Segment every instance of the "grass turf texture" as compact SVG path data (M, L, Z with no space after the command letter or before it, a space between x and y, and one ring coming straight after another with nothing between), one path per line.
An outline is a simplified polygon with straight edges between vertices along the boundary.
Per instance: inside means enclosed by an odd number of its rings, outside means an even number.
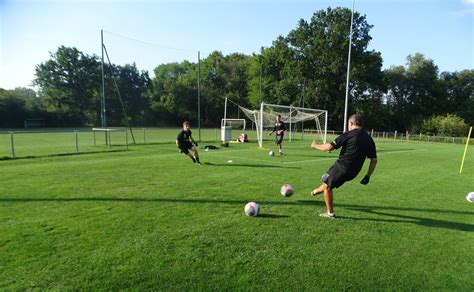
M328 154L309 149L307 140L284 144L284 157L268 157L268 150L277 148L269 141L262 150L254 144L233 144L228 148L200 152L204 165L194 165L171 144L131 145L129 151L123 151L0 161L0 290L38 289L80 289L157 288L161 290L225 290L229 289L298 290L328 289L473 290L472 263L474 232L474 205L465 201L465 195L473 189L474 162L472 156L474 149L470 146L462 175L458 174L463 145L377 141L379 163L369 185L363 186L358 183L365 173L368 163L357 178L335 191L336 220L319 218L318 213L325 210L323 197L311 198L308 193L319 184L319 179L337 157L338 151ZM254 199L261 205L261 216L253 218L243 214L245 204ZM296 193L290 198L281 197L279 190L283 183L293 184Z

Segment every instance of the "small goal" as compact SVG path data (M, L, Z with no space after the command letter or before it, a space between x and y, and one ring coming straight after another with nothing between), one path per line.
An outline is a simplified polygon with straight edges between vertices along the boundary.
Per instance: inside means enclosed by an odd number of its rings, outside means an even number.
M97 145L96 132L101 132L105 133L105 142L107 146L112 147L112 135L110 135L114 132L124 132L125 139L124 143L126 151L127 149L128 151L128 128L93 128L92 127L94 147L95 146Z
M224 143L233 140L232 135L232 130L235 129L242 130L240 131L245 132L246 128L246 120L244 119L235 119L231 118L231 119L224 118L222 119L221 120L221 141Z

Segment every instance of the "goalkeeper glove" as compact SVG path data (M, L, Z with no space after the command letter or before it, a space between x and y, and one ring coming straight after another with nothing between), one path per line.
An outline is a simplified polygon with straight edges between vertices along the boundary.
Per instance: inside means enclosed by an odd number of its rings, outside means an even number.
M360 183L364 185L367 185L368 184L370 180L370 176L366 175L361 181Z

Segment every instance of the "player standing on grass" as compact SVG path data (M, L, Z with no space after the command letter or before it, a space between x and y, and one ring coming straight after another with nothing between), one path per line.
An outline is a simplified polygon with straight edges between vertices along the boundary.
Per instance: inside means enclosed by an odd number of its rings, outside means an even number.
M336 138L333 142L324 144L318 144L314 139L310 147L323 151L330 151L342 147L339 157L332 167L321 178L322 184L311 192L313 196L324 193L327 212L319 214L321 217L334 218L333 189L341 186L347 181L354 179L360 171L367 157L371 160L367 173L360 183L365 185L369 183L370 177L375 169L377 162L377 157L375 144L373 140L366 132L363 128L363 119L359 114L355 114L349 117L348 126L348 131Z
M276 121L275 125L273 129L269 134L270 135L274 132L276 132L275 141L278 147L279 155L280 157L283 153L282 152L282 143L284 135L284 133L286 130L285 124L282 120L281 122L281 116L279 113L276 117Z
M177 137L176 144L179 149L179 152L185 154L192 159L193 162L197 164L201 164L199 158L198 152L196 147L199 145L194 141L192 137L192 133L190 129L190 125L188 121L184 121L183 124L183 130L179 133ZM192 152L194 153L190 153L190 149Z

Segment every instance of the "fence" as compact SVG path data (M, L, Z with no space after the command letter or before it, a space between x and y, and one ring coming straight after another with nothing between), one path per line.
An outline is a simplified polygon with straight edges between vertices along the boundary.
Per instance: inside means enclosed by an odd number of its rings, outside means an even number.
M111 132L96 132L90 129L80 129L58 130L54 129L31 131L20 130L16 131L0 131L0 159L10 159L22 157L31 157L81 153L88 153L108 151L124 151L128 150L129 143L143 144L174 143L179 130L178 128L133 128L133 141L130 133L124 129ZM468 137L449 137L429 135L392 132L381 132L372 130L368 132L375 139L381 141L398 141L403 142L414 141L428 143L436 142L441 143L465 144ZM220 129L202 129L201 137L203 141L220 143ZM305 129L304 133L294 132L292 136L294 140L312 140L314 130ZM328 130L328 143L343 132L340 131ZM249 141L256 141L255 131L247 131ZM193 130L193 136L197 140L198 130ZM266 141L274 138L266 135ZM232 135L237 137L238 133ZM473 139L469 142L473 144Z
M174 143L175 139L180 129L134 128L132 133L122 128L116 129L112 131L95 130L89 129L71 129L67 130L47 129L28 131L23 130L7 131L0 131L0 159L10 159L24 157L32 157L54 155L109 151L127 151L130 143L141 144L166 143ZM202 132L202 141L219 141L220 137L220 132L216 129L204 129ZM198 134L198 130L193 130L194 139L197 140Z

